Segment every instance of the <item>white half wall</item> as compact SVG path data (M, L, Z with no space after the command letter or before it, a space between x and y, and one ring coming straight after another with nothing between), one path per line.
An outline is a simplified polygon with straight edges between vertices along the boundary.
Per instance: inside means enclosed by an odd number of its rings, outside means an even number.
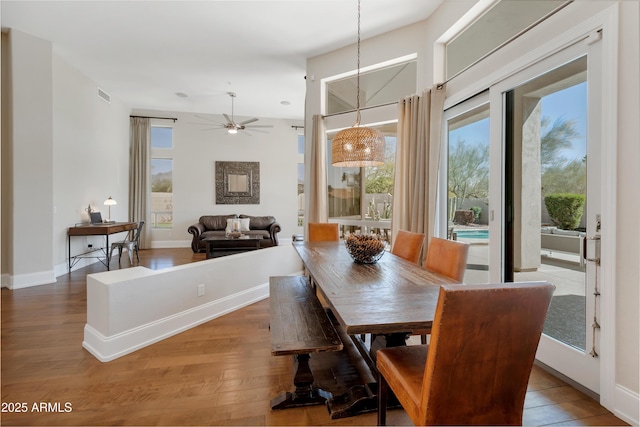
M87 275L87 322L85 326L83 347L102 362L108 362L208 321L268 297L270 276L298 274L302 272L302 264L292 245L281 245L274 247L217 258L161 270L149 270L145 266ZM204 295L198 297L198 288L204 286Z

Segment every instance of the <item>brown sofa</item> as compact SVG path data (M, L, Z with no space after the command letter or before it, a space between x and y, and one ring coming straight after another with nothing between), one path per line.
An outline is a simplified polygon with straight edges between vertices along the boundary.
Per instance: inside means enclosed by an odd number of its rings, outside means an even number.
M278 245L277 233L281 231L281 227L272 216L225 215L205 215L200 217L198 223L191 225L187 231L193 235L191 247L194 253L200 252L204 252L206 248L201 239L211 236L226 236L227 219L233 219L237 218L241 219L245 218L249 218L249 230L242 231L242 233L253 237L260 236L264 239L259 243L261 248L269 247Z

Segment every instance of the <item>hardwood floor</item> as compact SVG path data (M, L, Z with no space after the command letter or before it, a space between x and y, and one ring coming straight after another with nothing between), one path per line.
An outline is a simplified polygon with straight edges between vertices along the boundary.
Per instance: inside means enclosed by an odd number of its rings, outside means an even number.
M2 288L1 363L2 425L337 425L376 425L375 413L331 421L325 406L271 411L269 405L270 399L283 391L292 390L292 358L271 356L269 338L269 305L267 299L110 362L101 363L81 347L86 319L86 274L104 271L102 264L94 265L59 277L57 283L12 291ZM539 368L534 367L525 404L524 425L626 425L590 398ZM154 249L141 251L141 265L156 269L203 260L204 254L193 254L190 249ZM402 410L393 410L388 413L388 425L412 425ZM327 382L335 381L336 372L327 369L321 377ZM123 257L122 268L129 267L129 261ZM116 259L112 267L119 268Z

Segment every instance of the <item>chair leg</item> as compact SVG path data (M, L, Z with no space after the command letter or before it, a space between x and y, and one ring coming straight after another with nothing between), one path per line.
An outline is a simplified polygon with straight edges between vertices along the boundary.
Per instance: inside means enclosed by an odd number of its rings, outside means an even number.
M128 245L127 250L128 248L128 254L130 261L130 265L133 265L133 247L132 245Z
M379 373L378 390L378 426L386 426L387 399L388 391L388 385L386 381L383 376Z
M421 344L427 344L427 335L421 335Z
M139 250L137 244L135 246L135 250L138 263L140 262L139 254Z
M123 250L122 246L118 246L119 260L118 259L119 264L121 263L121 259L122 251Z

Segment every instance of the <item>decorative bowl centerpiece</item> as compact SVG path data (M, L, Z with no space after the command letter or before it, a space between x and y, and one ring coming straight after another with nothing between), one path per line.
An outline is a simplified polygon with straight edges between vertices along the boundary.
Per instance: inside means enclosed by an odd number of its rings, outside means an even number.
M385 251L385 243L375 235L370 235L366 234L362 235L351 234L346 238L345 243L347 250L355 262L365 264L374 264L382 257Z
M227 236L230 238L235 239L240 238L242 237L242 233L239 231L232 231L227 234Z

